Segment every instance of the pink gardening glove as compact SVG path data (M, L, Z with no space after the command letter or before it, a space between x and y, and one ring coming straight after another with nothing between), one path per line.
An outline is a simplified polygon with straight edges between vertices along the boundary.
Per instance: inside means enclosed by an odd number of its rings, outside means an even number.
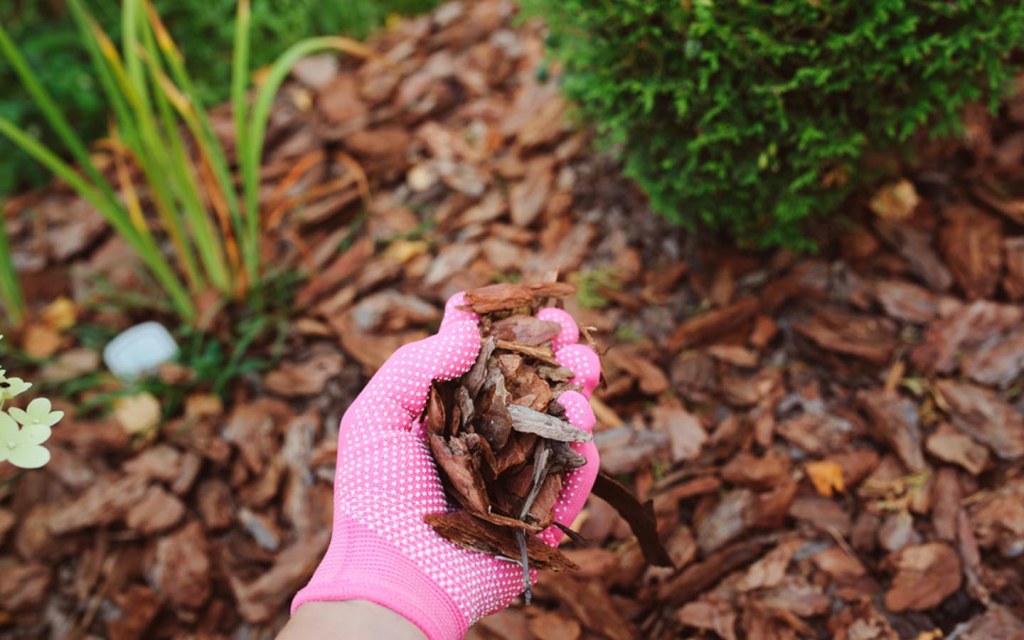
M464 303L462 293L449 300L438 335L401 347L389 358L345 413L340 426L335 485L334 525L330 546L309 584L296 595L291 611L310 601L368 600L393 610L417 625L432 640L462 638L470 625L485 615L507 606L523 590L522 567L487 554L465 550L441 538L423 521L424 515L454 510L446 496L425 439L424 428L420 420L432 380L448 380L462 375L472 366L480 347L477 315L458 308ZM578 344L579 330L569 314L557 309L543 309L537 317L559 323L563 329L553 343L557 360L572 371L588 397L596 386L600 375L598 358L591 348ZM589 462L568 474L555 509L556 520L568 527L582 509L599 469L599 454L593 442L572 445ZM591 432L596 419L584 394L567 392L558 397L573 425ZM539 535L550 546L557 546L563 534L553 525Z

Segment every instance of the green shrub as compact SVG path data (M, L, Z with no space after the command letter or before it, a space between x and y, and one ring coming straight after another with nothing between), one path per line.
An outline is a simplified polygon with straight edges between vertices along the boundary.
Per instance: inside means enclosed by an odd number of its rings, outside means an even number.
M800 224L810 216L832 214L839 201L867 177L860 161L866 152L896 150L923 126L940 135L956 130L963 103L986 98L994 105L1010 75L1009 55L1024 36L1024 3L993 0L615 0L524 0L528 14L544 15L550 28L549 47L565 66L564 88L612 147L621 150L627 173L648 193L653 208L674 221L726 231L740 239L763 245L808 246Z
M19 46L31 67L37 70L43 84L49 88L78 133L86 141L104 135L109 111L90 64L82 49L79 33L64 2L41 2L37 0L0 0L0 22ZM438 4L440 0L254 0L252 11L253 41L260 44L251 52L255 66L268 65L293 43L310 36L346 34L362 38L392 13L407 14L425 11ZM194 73L198 90L206 105L226 100L230 86L231 48L236 0L157 0L153 2L184 50L188 69ZM45 119L19 84L13 70L0 60L0 115L39 136L44 144L53 147L59 139L45 128ZM42 184L49 174L5 140L0 140L0 195L26 186ZM109 0L87 0L84 5L95 15L101 26L119 42L120 30L120 3Z

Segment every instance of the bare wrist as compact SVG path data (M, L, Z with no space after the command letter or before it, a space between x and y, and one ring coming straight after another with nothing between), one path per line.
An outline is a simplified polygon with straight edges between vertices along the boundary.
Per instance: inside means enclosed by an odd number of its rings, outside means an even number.
M416 625L392 610L372 602L360 600L327 602L308 602L299 607L287 625L278 636L277 640L350 640L372 638L383 640L426 640L426 636Z

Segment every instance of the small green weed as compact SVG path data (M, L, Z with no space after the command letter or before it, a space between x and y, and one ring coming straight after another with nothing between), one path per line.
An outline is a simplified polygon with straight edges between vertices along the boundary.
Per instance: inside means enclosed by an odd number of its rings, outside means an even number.
M568 280L577 287L576 301L584 307L592 309L603 309L608 307L610 302L601 290L611 290L616 291L621 289L621 285L615 277L615 270L611 268L600 268L581 271L571 274Z
M621 342L639 342L645 340L646 336L632 324L628 323L622 323L616 327L614 334L615 338Z

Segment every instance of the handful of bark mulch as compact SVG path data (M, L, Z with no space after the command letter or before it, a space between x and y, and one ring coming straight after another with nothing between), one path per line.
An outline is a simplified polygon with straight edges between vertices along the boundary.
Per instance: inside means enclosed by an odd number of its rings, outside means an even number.
M428 515L425 519L441 536L465 548L517 560L523 565L526 603L530 600L529 567L560 570L577 568L565 555L540 541L535 535L554 524L579 542L578 535L554 521L553 508L561 490L564 474L587 463L586 458L572 449L570 443L591 441L592 435L570 424L557 396L579 386L568 383L574 375L555 360L551 344L561 326L533 317L544 302L573 294L573 286L560 283L545 283L530 285L498 284L467 292L465 307L481 316L482 347L471 370L457 380L437 382L432 387L425 418L429 447L441 472L447 495L464 508L453 513ZM650 563L672 565L657 537L651 505L641 505L623 486L605 475L596 482L594 491L610 502L630 523Z

